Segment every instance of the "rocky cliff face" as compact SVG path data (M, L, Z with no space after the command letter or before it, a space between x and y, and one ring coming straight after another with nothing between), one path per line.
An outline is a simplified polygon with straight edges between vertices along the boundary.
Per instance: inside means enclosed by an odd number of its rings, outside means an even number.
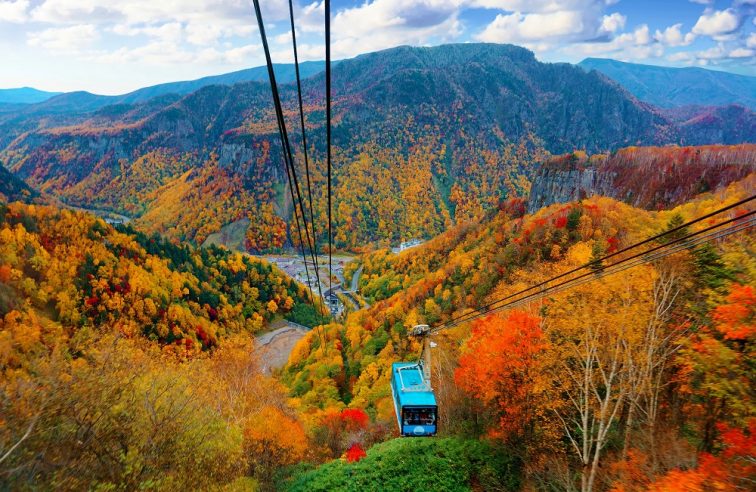
M543 166L532 184L528 205L528 212L532 213L543 207L556 203L566 203L580 200L589 196L606 194L610 197L612 192L609 188L613 178L605 173L598 173L596 168L584 166L579 159L575 159L574 163L568 166L552 166L550 162Z
M735 146L669 147L625 148L611 154L600 154L589 157L583 153L573 153L554 158L542 165L532 184L527 211L531 213L545 206L579 200L594 195L613 197L638 207L649 209L667 208L685 202L697 194L720 188L756 172L756 144L744 144Z

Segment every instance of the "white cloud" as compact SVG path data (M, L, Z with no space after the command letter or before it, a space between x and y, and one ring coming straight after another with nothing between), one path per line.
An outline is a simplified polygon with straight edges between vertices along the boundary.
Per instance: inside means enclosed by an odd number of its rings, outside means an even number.
M91 61L100 63L121 64L132 63L136 62L148 65L161 65L183 63L189 63L195 60L196 54L182 49L181 47L173 43L159 41L155 41L136 48L121 48L112 52L107 52L95 54L90 57Z
M721 36L725 36L734 32L740 27L741 19L736 10L731 8L719 11L706 11L699 18L692 30L694 34L710 36L716 39Z
M0 22L21 23L27 21L28 17L27 10L30 3L28 0L18 0L16 1L0 1Z
M138 30L150 37L157 39L164 42L179 43L183 37L183 27L181 23L175 22L167 23L161 25L149 26L140 29Z
M747 48L756 48L756 33L751 33L747 39L746 44Z
M576 51L587 50L601 52L608 52L617 50L614 40L624 31L628 18L620 12L606 13L607 7L618 2L611 0L470 0L475 6L504 8L507 12L500 13L480 32L473 37L477 40L492 42L505 42L523 45L537 52L550 55L557 51L563 52L573 45L582 45ZM652 40L639 38L638 43L644 45ZM640 30L636 36L649 35L646 31Z
M696 39L696 35L691 32L683 35L681 30L682 24L679 23L667 28L663 31L656 30L654 37L659 42L668 46L678 47L681 46L688 46Z
M718 60L727 57L727 52L723 44L719 43L718 45L705 50L699 51L694 53L695 57L700 60Z
M106 2L99 0L46 0L31 11L32 19L38 22L60 24L83 23L108 26L108 30L121 35L135 36L140 34L163 39L169 35L177 36L176 25L184 26L185 41L198 46L215 44L222 38L237 36L248 36L254 32L254 16L250 0L121 0ZM288 0L264 0L263 8L266 21L274 21L288 15ZM171 26L172 33L164 33L160 31L166 25Z
M333 57L346 57L405 44L423 45L433 42L447 42L457 39L462 31L462 26L458 19L460 1L454 0L418 0L411 2L404 0L373 0L356 7L344 9L332 14L332 31L334 38L332 42ZM304 29L316 30L318 25L322 25L322 7L319 3L304 12L310 16L304 23Z
M134 48L121 48L112 52L93 53L87 56L90 61L108 64L123 64L136 63L148 65L159 66L182 64L220 64L238 66L248 62L263 50L259 44L252 44L221 49L210 47L199 50L187 49L180 44L167 39L157 39L142 46Z
M291 30L290 30L283 33L277 35L273 37L273 43L276 44L290 44L292 43L292 39Z
M584 29L581 12L572 11L562 11L564 12L524 14L517 12L510 14L499 14L476 38L481 41L503 43L530 43L580 34Z
M477 7L502 10L512 12L546 13L550 13L568 10L583 10L587 8L599 7L600 8L618 3L617 1L601 0L468 0L465 4L473 7Z
M733 50L728 54L729 58L748 58L753 57L756 52L754 49L742 48L737 48Z
M84 22L92 22L104 20L120 21L124 20L122 15L119 15L117 10L113 7L96 0L45 0L31 11L32 20L42 22L57 24Z
M664 47L651 37L649 27L645 24L638 27L632 32L623 33L606 42L590 42L578 43L561 48L563 52L575 56L610 56L622 60L636 60L645 59L651 57L661 57L664 53Z
M261 46L256 44L254 45L247 45L234 48L222 52L222 57L220 61L229 64L241 64L247 62L255 55L261 52Z
M625 26L627 18L623 15L615 12L610 15L605 15L602 19L601 30L608 33L614 33L623 30Z
M84 24L61 28L51 28L41 31L28 33L27 38L27 43L31 46L41 47L56 52L66 52L75 53L87 48L92 49L95 41L100 37L98 32L94 25L88 24Z
M671 61L687 64L696 64L706 66L727 63L731 63L735 60L752 59L756 54L756 50L752 48L756 45L756 33L752 34L754 38L752 46L746 43L746 47L741 46L733 48L727 46L729 43L720 42L716 45L705 50L677 52L668 56L667 59Z
M229 23L237 24L250 23L253 16L251 4L248 0L122 0L106 2L99 0L46 0L31 11L34 20L41 22L58 23L86 22L93 23L106 22L132 24L152 24L156 23L197 21ZM267 0L263 2L266 15L271 20L281 18L282 13L288 12L286 0Z
M680 62L689 63L695 60L695 55L691 52L684 51L675 53L668 55L667 59L674 62Z
M218 26L207 24L197 24L193 23L188 25L186 31L187 37L187 41L194 45L203 46L209 45L217 43L223 34L223 29Z

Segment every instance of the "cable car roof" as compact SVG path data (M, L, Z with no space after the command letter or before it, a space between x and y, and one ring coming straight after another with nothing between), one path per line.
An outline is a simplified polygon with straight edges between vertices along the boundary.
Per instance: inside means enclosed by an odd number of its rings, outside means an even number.
M392 379L396 388L400 406L437 406L435 397L429 385L424 381L421 367L415 362L401 362L392 364Z

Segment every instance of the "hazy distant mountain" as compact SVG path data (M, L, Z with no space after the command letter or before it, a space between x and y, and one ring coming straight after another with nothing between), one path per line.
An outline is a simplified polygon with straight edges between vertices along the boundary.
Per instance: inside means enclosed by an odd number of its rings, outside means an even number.
M0 103L19 103L28 104L39 103L62 93L60 92L49 92L36 89L29 87L22 87L24 88L0 89Z
M123 95L109 96L95 94L85 91L47 93L29 88L0 90L0 103L42 103L22 109L29 114L39 114L95 111L106 106L140 103L156 97L172 94L185 95L210 85L232 85L237 83L255 81L268 82L267 68L262 66L188 81L171 82L143 88ZM274 64L278 82L284 84L295 80L294 64ZM324 70L324 62L319 61L300 63L300 76L305 79Z
M752 77L694 67L674 68L628 63L608 59L588 58L578 64L586 70L597 70L617 82L641 100L665 108L684 106L688 105L713 106L740 104L756 110L756 77Z
M267 82L269 77L266 66L261 66L214 76L210 76L190 81L184 81L161 84L140 89L121 96L116 96L116 103L133 103L145 101L159 95L170 94L188 94L208 85L231 85L242 82L256 81ZM296 77L294 64L274 64L277 82L282 83L288 83L294 81ZM325 63L321 61L310 61L300 63L300 78L307 78L324 70Z

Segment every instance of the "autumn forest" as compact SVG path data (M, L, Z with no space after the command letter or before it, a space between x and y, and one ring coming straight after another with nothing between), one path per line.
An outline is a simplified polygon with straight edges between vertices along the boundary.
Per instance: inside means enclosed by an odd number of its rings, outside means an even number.
M294 83L281 83L285 117L292 129L294 174L299 175L304 204L295 199L267 83L255 81L201 87L188 94L164 94L145 101L111 103L68 93L24 107L0 107L0 490L209 490L374 491L378 490L692 492L753 490L756 477L756 237L754 232L756 145L753 110L743 107L737 136L722 130L734 121L704 119L698 106L684 122L633 95L609 77L568 64L543 63L516 45L474 44L423 48L400 47L341 61L334 68L333 169L327 167L322 71L304 80L302 121L311 144L301 146ZM393 363L418 361L424 344L411 333L418 324L432 327L430 382L439 411L435 437L400 437L391 377ZM327 282L349 308L333 313L314 287L279 265L299 261L309 245L349 259ZM267 343L281 330L299 334L275 367ZM552 287L571 272L580 272L580 281ZM421 244L400 251L394 247L411 238Z

